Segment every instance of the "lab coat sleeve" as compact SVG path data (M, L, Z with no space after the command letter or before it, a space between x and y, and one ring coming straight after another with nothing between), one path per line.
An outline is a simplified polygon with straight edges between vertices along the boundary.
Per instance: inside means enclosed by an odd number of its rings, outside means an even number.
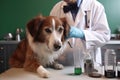
M92 18L91 23L92 21L90 28L91 29L85 30L84 29L85 38L86 42L87 42L92 45L99 47L103 46L106 42L110 40L110 34L111 32L109 28L106 16L104 8L102 5L102 4L97 3L100 4L96 6L98 7L94 7L92 14L93 15Z

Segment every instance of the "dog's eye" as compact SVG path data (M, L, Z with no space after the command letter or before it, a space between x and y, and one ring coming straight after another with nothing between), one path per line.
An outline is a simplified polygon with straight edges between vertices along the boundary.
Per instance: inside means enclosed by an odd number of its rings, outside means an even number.
M44 30L48 33L52 33L52 31L48 28Z
M63 30L63 28L59 28L58 31L61 33Z

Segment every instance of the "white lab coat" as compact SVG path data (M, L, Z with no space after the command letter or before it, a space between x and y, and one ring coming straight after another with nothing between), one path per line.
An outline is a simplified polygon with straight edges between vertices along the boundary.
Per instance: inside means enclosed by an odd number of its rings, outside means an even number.
M83 1L76 16L75 22L74 20L73 20L71 12L69 12L65 14L63 11L63 6L66 5L66 2L62 1L58 2L53 8L50 13L50 15L60 17L66 17L66 18L68 21L69 25L74 26L83 30L85 35L85 40L77 39L75 39L76 45L77 46L84 52L85 52L89 49L94 46L95 58L96 62L101 63L101 56L100 47L104 45L106 42L110 40L110 31L107 20L103 5L98 2L99 1L93 0L83 0ZM89 19L88 22L89 28L86 28L85 25L85 11L89 12L88 13L88 15L87 15ZM73 51L69 48L64 52L69 53Z

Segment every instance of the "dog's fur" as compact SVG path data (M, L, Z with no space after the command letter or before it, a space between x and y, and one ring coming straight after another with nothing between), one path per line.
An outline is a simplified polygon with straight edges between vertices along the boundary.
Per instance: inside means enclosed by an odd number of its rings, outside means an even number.
M55 62L55 58L56 60L58 57L63 51L65 47L66 41L66 39L65 39L67 36L70 28L65 18L58 18L54 16L50 16L46 17L42 16L38 16L29 21L26 27L26 38L19 43L18 46L15 51L11 57L9 61L11 67L24 68L25 70L40 73L38 74L42 77L49 77L49 72L43 67L50 66L56 69L62 69L63 67L62 65Z

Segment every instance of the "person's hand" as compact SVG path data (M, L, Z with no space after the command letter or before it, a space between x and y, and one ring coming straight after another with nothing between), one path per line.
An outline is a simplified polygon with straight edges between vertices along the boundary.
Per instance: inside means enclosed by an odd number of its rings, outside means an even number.
M84 32L80 29L77 28L73 26L71 26L70 29L70 31L67 38L79 38L84 39L85 35L84 37Z

